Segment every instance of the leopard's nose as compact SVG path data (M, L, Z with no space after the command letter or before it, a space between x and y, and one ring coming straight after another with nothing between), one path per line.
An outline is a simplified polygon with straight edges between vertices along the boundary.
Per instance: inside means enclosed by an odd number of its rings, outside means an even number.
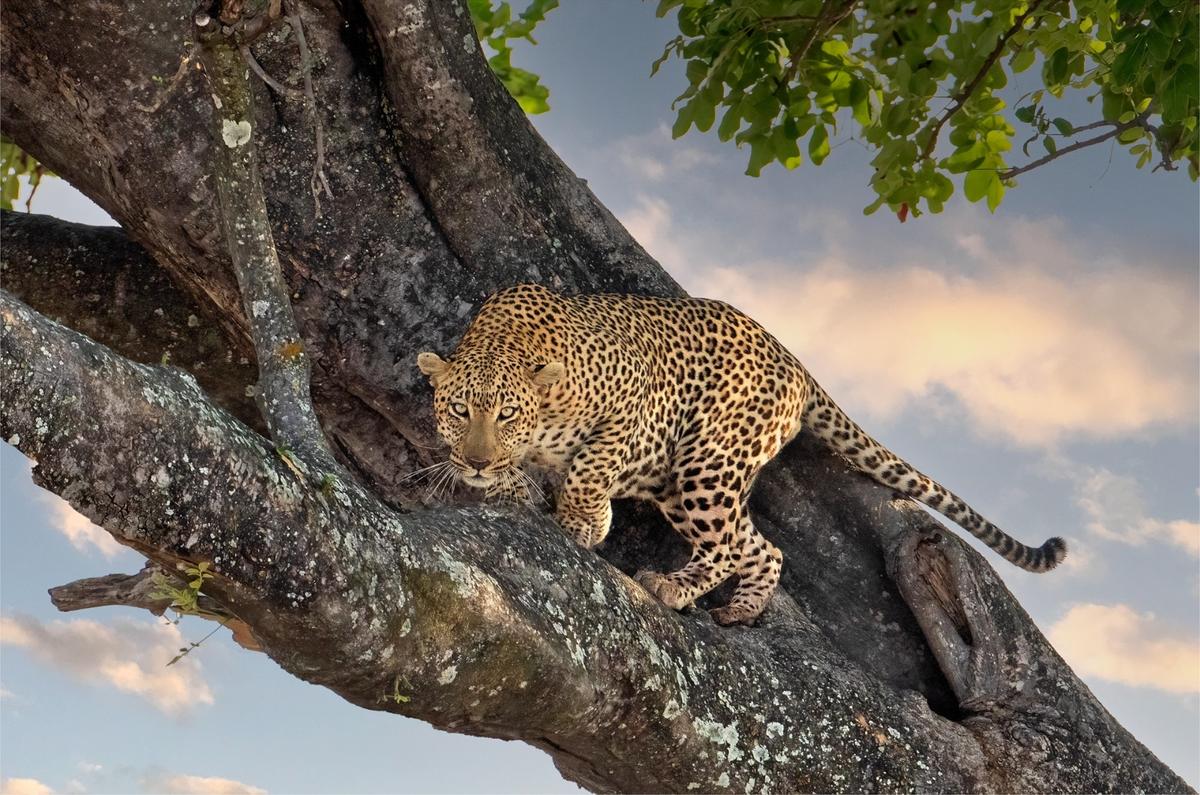
M467 457L465 460L469 465L473 467L478 471L482 471L491 463L491 459L480 459Z

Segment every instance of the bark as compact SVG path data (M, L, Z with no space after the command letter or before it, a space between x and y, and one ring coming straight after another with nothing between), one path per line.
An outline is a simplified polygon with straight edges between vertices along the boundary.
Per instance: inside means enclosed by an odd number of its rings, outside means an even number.
M483 297L500 286L532 279L562 289L677 294L679 290L539 138L485 67L463 3L296 3L313 61L314 115L300 92L278 93L253 77L250 111L271 234L312 369L312 398L320 424L349 472L318 483L208 396L183 369L133 363L5 296L0 433L37 461L38 480L167 571L178 561L212 561L217 577L205 593L287 671L364 707L416 716L444 729L524 740L547 750L568 778L602 791L944 790L1181 791L1187 787L1114 721L1064 664L983 560L919 510L857 475L803 436L764 472L752 502L756 522L787 556L782 588L757 628L720 629L700 610L677 615L657 605L622 572L675 564L684 551L657 516L640 505L619 505L616 530L599 557L573 547L549 518L529 509L429 504L403 476L438 457L425 384L412 363L420 349L448 350ZM169 294L226 335L232 351L254 350L218 201L210 88L190 66L193 7L181 2L52 3L12 0L3 6L4 132L107 209L152 259L97 253L97 274L115 272L124 261L169 275ZM35 279L9 280L4 285L18 297L120 349L109 307L39 293ZM295 30L280 22L255 41L254 58L278 82L297 89L305 78ZM336 198L315 214L311 179L317 157L314 118L322 125L325 174ZM67 251L39 253L31 239L26 261L70 273ZM139 338L152 339L155 323L131 318ZM201 378L205 357L175 361Z
M255 381L253 350L236 345L221 329L221 319L206 312L190 295L178 288L166 271L158 266L150 255L117 227L91 227L40 215L0 210L0 283L46 316L67 324L128 358L145 363L170 362L194 374L204 389L217 403L258 429L262 424L255 404L246 394Z

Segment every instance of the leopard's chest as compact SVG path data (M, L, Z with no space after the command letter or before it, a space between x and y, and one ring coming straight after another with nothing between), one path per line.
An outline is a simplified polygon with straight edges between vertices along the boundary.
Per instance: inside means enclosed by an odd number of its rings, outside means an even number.
M580 428L565 424L550 423L539 426L534 433L524 457L525 462L539 468L549 470L561 474L565 473L571 461L582 446L585 438L585 432Z

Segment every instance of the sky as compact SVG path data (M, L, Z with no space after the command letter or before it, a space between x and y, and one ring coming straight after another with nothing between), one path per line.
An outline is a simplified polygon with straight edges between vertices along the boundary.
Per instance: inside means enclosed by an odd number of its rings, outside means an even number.
M553 12L538 32L538 47L519 47L513 62L543 75L553 110L533 119L540 132L661 264L694 295L727 300L761 321L789 347L849 414L898 454L961 495L992 521L1029 543L1062 534L1072 547L1065 565L1049 575L1030 575L984 553L1049 638L1110 712L1194 787L1200 787L1200 437L1197 414L1200 362L1198 192L1183 175L1137 171L1124 153L1097 146L1025 175L994 216L956 195L943 214L900 222L885 210L866 218L860 210L870 202L868 153L844 132L823 167L767 168L759 180L743 176L747 153L694 131L672 142L670 101L686 84L676 61L650 80L649 65L675 31L645 3L574 1ZM575 792L541 752L523 745L440 733L416 721L364 711L284 674L265 656L243 651L219 632L175 666L164 666L179 648L206 635L211 624L186 617L175 626L139 611L111 608L64 616L51 607L45 589L77 578L140 568L142 560L30 482L29 466L12 447L1 445L0 479L0 794L57 792L296 793L349 792ZM59 179L40 188L34 210L90 223L112 222ZM1082 103L1066 107L1079 123L1092 117Z

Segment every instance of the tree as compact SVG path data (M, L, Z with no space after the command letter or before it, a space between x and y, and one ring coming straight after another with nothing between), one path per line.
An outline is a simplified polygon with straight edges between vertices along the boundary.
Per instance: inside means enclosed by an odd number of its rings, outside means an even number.
M354 705L417 717L443 729L524 740L549 752L565 776L595 790L1186 790L1186 786L1110 717L1056 654L982 559L927 516L801 439L765 472L755 497L756 518L789 560L782 589L756 629L718 629L703 612L667 612L622 573L645 565L670 566L685 552L645 508L622 505L605 560L577 548L535 507L426 506L408 474L437 459L427 388L411 363L417 350L448 350L473 308L495 288L530 279L573 291L681 292L540 139L477 48L471 16L460 2L233 2L199 13L185 3L56 5L16 0L3 5L4 135L92 198L122 224L120 233L5 213L1 435L37 461L36 479L150 561L143 573L94 578L54 589L63 610L122 603L162 612L171 604L223 622L294 675L329 688Z

